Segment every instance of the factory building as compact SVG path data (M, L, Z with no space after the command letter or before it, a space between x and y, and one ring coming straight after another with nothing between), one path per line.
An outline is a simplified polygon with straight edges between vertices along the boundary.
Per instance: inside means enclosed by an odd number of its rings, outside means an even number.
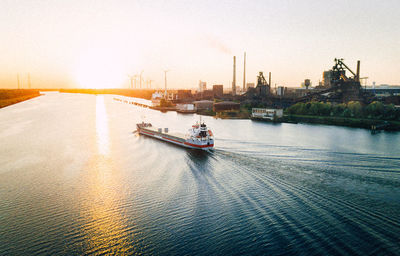
M190 104L177 104L176 107L178 113L195 113L196 111L196 110L195 106L196 105L188 103Z
M323 79L322 83L323 87L330 88L331 86L331 81L333 77L333 71L331 70L327 71L324 71L323 74Z
M393 86L385 85L381 85L379 86L371 86L373 87L368 86L366 89L366 91L370 92L379 97L399 96L400 96L400 86Z
M177 98L179 99L183 99L192 98L192 95L191 90L178 90L177 93Z
M285 93L287 90L287 88L282 86L278 86L277 89L276 94L279 96L283 96L287 93Z
M199 110L212 110L213 108L213 106L214 102L210 100L202 100L198 101L194 101L193 103L196 109Z
M203 99L213 99L214 95L214 91L212 90L205 90L203 93Z
M224 101L222 102L214 103L213 108L215 112L232 111L236 111L240 110L240 103L233 102L229 101Z
M283 115L283 109L276 109L258 108L252 108L252 118L257 119L275 120L277 118L281 118Z
M213 85L213 96L216 97L222 97L223 95L223 85Z

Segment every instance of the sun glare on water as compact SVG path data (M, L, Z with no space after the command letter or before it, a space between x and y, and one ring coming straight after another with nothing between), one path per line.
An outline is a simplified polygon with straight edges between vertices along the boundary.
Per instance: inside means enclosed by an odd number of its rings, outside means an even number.
M96 130L98 146L99 153L102 155L107 155L109 151L109 141L108 118L105 106L104 97L105 96L99 96L97 97L96 98Z
M91 50L81 55L76 70L76 79L80 87L85 88L101 89L104 88L114 88L121 87L126 77L122 64L122 59L119 54L114 53L110 51L102 50Z

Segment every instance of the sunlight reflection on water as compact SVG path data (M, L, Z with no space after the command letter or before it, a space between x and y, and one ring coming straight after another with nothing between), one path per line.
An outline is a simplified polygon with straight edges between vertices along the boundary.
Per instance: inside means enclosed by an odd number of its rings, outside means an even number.
M124 211L121 207L121 203L124 199L118 185L121 183L121 178L116 170L112 160L107 157L99 156L92 159L90 163L86 179L87 180L87 190L84 194L83 203L80 207L82 216L84 221L82 228L85 239L85 254L91 254L95 253L102 254L129 254L128 252L133 250L134 246L133 238L134 232L129 233L127 229L128 224L124 222Z
M97 141L99 153L102 155L107 155L109 152L109 140L108 121L107 112L106 112L104 100L104 96L97 96L96 101L96 127Z
M89 161L86 176L83 180L86 180L87 188L82 201L85 202L80 206L82 216L84 220L83 228L85 235L85 254L91 254L95 253L102 254L129 254L133 249L133 232L128 237L126 228L127 224L123 220L124 211L120 207L123 200L123 194L120 190L121 178L110 155L110 141L109 128L108 124L109 120L106 109L104 96L97 96L96 101L96 135L99 155L95 156Z

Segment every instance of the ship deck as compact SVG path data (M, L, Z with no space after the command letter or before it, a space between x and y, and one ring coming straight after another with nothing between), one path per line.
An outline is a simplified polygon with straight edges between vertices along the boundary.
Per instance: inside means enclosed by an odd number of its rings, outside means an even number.
M162 131L163 132L159 132L157 127L142 127L141 130L145 131L143 132L148 132L153 133L148 135L154 135L165 136L170 138L177 139L182 142L186 140L186 135L182 133L176 132L168 132L166 133Z

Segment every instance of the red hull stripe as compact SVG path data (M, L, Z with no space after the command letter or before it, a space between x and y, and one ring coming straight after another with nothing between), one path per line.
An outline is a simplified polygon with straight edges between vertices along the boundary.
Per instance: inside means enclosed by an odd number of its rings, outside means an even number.
M199 145L188 143L189 142L184 142L185 145L187 145L198 148L202 148L213 147L213 144L207 145Z
M148 132L142 131L141 132L143 133L154 136L154 134Z
M165 137L161 137L164 139L165 139L176 142L178 143L187 145L198 148L202 148L213 147L213 144L207 145L200 145L192 144L187 142L183 142L172 139Z

